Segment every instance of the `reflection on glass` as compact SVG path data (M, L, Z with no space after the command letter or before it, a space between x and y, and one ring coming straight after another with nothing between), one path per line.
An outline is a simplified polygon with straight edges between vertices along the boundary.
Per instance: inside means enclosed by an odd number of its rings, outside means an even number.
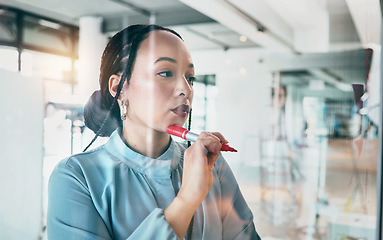
M374 62L374 57L380 55L380 49L368 49L346 53L307 55L307 61L322 59L320 66L315 66L275 71L270 93L270 117L268 129L263 129L260 138L259 191L253 191L251 195L259 195L259 203L252 206L258 226L264 236L268 236L274 239L376 239L377 194L376 186L377 178L376 174L378 154L378 124L374 116L374 109L378 108L376 103L372 103L380 93L370 88L380 80L375 71L379 71L379 63ZM336 65L329 63L337 59L344 59ZM353 84L359 87L359 93L353 90Z

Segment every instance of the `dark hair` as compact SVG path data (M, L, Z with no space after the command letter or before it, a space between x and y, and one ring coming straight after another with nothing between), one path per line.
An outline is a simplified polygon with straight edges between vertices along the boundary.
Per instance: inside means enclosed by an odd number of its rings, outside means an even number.
M120 115L120 110L117 101L121 90L125 81L129 82L132 72L135 59L141 42L146 39L151 31L158 30L168 31L176 35L182 40L182 38L179 34L172 30L158 25L144 25L138 24L136 25L132 25L124 29L117 33L111 38L106 47L101 58L100 75L99 79L100 89L96 91L92 94L84 108L84 115L85 125L93 131L96 135L84 151L95 141L98 136L110 136L113 131L118 127L122 126L122 121ZM114 74L121 74L121 79L118 86L116 94L113 98L109 91L109 77Z

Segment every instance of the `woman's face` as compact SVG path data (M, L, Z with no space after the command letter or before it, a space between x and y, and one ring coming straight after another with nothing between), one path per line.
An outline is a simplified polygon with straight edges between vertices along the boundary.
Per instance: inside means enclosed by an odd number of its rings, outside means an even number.
M128 102L127 120L127 124L133 124L137 127L141 127L153 129L162 132L166 132L167 127L174 124L183 125L186 120L192 104L193 96L192 82L194 79L194 69L190 54L182 40L172 33L165 31L158 30L150 33L147 39L142 42L138 50L133 69L131 78L122 96Z

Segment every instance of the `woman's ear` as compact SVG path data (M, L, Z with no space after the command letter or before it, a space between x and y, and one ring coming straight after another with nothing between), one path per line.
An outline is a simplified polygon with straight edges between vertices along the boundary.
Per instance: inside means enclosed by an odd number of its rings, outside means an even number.
M111 75L109 79L109 91L112 96L115 97L117 93L117 90L121 77L120 75L113 74L115 75Z

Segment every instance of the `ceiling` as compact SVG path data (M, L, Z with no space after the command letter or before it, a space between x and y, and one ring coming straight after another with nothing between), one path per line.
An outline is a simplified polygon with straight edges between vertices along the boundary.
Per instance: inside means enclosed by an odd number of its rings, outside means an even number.
M104 33L112 34L129 24L154 22L158 24L171 27L182 35L186 43L191 50L209 49L225 49L254 47L293 52L321 52L342 50L356 48L368 43L380 43L380 30L381 14L379 1L374 0L234 0L94 0L0 0L0 4L21 9L53 19L78 26L79 19L83 16L101 16L104 20Z

